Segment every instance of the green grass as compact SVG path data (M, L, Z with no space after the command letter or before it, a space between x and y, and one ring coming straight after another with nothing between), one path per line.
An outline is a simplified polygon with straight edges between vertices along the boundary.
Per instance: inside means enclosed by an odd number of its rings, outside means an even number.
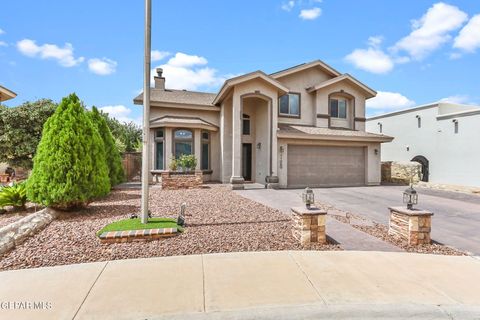
M97 232L97 236L104 232L113 231L140 230L148 229L165 228L177 228L178 232L183 232L183 227L178 226L175 219L167 218L149 218L147 224L142 224L139 218L133 219L126 219L117 221L109 224Z

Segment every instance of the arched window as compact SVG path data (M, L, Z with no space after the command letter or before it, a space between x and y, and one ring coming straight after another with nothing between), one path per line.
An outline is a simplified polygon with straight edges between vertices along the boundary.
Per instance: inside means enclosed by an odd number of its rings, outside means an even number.
M154 138L155 144L155 169L158 170L164 170L164 130L162 129L157 129L155 133L155 140Z
M242 117L242 134L245 135L250 135L251 125L250 116L246 114L243 114Z
M185 129L179 129L174 131L174 155L177 160L182 154L190 155L193 154L193 135L192 131Z

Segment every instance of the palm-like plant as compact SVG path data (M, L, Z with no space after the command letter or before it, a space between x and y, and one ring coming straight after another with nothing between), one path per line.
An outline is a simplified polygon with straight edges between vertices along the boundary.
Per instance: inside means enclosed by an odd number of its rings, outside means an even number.
M0 208L7 206L12 206L16 209L24 209L27 201L26 190L25 183L15 183L11 186L6 186L0 189Z

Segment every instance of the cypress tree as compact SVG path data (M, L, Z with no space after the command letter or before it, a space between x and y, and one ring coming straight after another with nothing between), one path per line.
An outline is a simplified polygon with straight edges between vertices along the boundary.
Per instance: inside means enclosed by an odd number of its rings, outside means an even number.
M49 206L65 209L86 205L91 200L108 194L110 190L107 163L102 139L86 112L79 99L74 93L63 99L53 115L48 119L44 126L40 143L33 161L34 165L31 175L27 182L27 195L31 201Z
M93 123L96 127L102 139L104 144L104 148L106 155L106 159L109 172L110 185L113 186L117 185L125 180L125 176L122 164L122 160L114 139L112 134L105 119L101 115L97 108L94 106L89 114Z

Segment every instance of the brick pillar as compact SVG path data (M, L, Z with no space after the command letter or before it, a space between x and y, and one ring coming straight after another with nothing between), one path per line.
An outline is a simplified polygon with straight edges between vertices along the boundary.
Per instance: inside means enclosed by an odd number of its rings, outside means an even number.
M430 244L431 242L431 218L434 213L424 210L419 210L415 209L411 210L403 207L390 207L389 234L398 236L403 239L407 240L409 245Z
M293 226L292 233L295 238L303 245L305 244L317 242L322 244L326 244L326 230L325 232L326 211L315 208L308 209L305 207L295 207L291 208L293 221Z

